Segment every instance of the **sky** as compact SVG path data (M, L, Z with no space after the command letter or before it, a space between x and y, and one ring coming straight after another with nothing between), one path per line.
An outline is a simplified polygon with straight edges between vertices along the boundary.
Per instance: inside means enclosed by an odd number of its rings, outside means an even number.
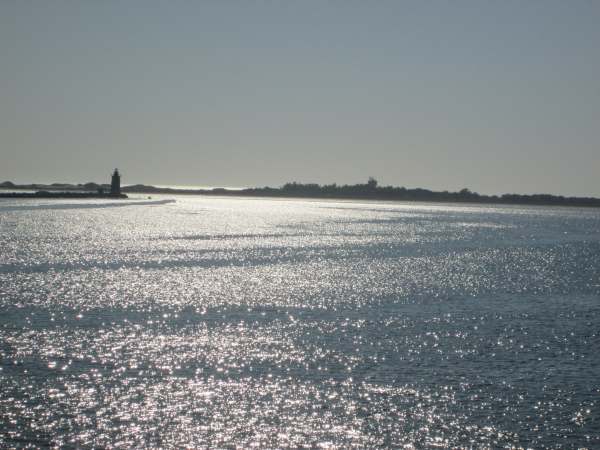
M124 184L228 186L279 186L289 181L348 184L363 183L372 175L380 184L446 190L470 189L484 194L529 193L600 196L600 2L536 0L476 1L239 0L223 1L62 1L4 0L0 2L0 182L107 182L115 166L122 172Z

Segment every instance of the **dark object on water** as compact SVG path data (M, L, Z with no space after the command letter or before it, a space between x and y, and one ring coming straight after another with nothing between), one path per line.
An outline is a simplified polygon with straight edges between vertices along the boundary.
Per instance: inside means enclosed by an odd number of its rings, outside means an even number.
M112 176L111 185L111 189L110 194L113 195L119 195L121 194L120 181L120 175L117 168L116 170L116 167Z

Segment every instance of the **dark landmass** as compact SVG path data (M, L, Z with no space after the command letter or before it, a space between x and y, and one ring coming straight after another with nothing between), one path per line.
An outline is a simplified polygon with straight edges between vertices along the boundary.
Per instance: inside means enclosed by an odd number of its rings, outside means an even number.
M78 199L82 198L89 199L94 198L125 199L129 197L125 194L116 194L93 192L68 192L56 191L52 192L48 191L37 191L32 193L24 192L8 192L4 193L0 192L0 198L50 198L54 199L58 198L63 199Z
M0 188L8 189L27 190L53 191L76 192L86 191L89 193L97 193L100 191L109 192L111 188L111 184L99 184L91 182L83 184L55 183L51 184L31 184L17 185L9 181L0 183Z
M294 182L286 184L279 188L264 187L235 190L221 188L211 189L178 189L149 186L141 184L121 187L121 191L128 193L159 194L175 194L233 196L284 197L338 199L356 199L435 202L482 203L536 205L575 206L582 207L600 207L600 198L586 197L568 197L545 194L521 195L523 194L482 195L465 188L457 192L439 191L433 191L419 188L411 189L403 187L379 186L375 179L370 178L366 184L344 185L331 184L329 185L305 184ZM70 191L74 194L78 191L96 191L96 193L89 192L85 195L93 195L98 196L98 189L109 190L110 186L91 183L73 185L56 183L51 185L16 185L10 182L0 183L0 188L34 190L36 189Z

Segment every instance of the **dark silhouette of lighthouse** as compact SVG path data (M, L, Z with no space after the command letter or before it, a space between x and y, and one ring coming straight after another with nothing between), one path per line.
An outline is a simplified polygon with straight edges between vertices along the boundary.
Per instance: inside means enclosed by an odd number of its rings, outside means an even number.
M117 168L116 170L115 168L113 175L112 174L111 187L110 194L113 195L121 195L120 180L120 175Z

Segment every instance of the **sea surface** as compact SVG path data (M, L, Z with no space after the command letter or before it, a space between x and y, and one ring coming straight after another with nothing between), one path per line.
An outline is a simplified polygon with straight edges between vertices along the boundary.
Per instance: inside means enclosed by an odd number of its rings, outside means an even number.
M0 448L297 448L600 448L600 210L579 208L256 199L180 196L119 200L0 200Z

